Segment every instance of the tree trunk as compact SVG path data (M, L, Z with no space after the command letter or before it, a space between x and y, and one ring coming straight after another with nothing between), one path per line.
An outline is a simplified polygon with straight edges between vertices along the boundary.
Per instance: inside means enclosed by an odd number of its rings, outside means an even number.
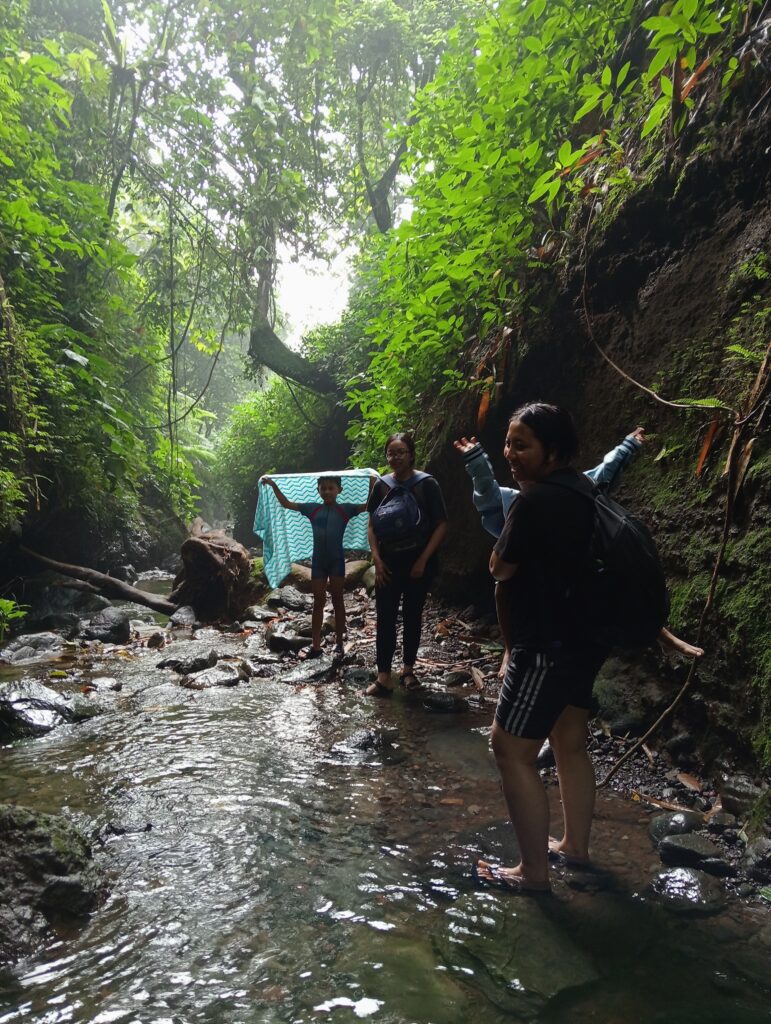
M281 377L291 380L319 394L333 394L338 390L336 383L331 376L289 348L278 338L267 319L259 310L255 310L250 331L249 356L257 366L266 366Z

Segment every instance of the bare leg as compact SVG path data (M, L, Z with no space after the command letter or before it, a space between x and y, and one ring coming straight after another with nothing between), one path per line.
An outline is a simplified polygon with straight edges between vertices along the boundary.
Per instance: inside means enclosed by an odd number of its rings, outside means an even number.
M589 862L589 842L595 798L596 781L593 766L586 748L587 731L589 711L568 705L563 711L554 726L549 738L555 757L561 797L564 823L564 834L561 840L549 839L549 849L577 862Z
M326 579L313 579L311 583L314 602L312 613L312 645L315 650L321 650L321 637L324 611L326 600Z
M658 637L658 642L664 653L679 653L688 657L699 658L705 653L702 648L691 645L672 634L666 627L662 628Z
M508 592L505 586L500 583L496 583L495 594L496 610L505 650L498 674L498 678L504 679L510 656L511 645L510 632L510 614L508 598Z
M501 778L504 797L519 845L521 858L520 864L512 868L498 869L498 875L521 881L522 887L544 891L549 889L547 850L549 821L549 810L547 796L536 766L536 760L543 741L519 738L511 735L494 722L491 737L493 751Z
M342 650L346 624L346 615L344 601L344 577L337 577L329 577L329 589L331 596L333 607L335 620L336 642L338 648Z

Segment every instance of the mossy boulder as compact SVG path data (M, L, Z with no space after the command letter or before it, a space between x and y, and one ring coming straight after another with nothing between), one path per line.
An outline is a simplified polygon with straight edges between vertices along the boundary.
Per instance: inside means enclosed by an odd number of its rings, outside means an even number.
M94 862L88 841L74 825L62 816L46 814L7 804L0 804L0 966L8 965L33 952L52 930L63 925L69 928L86 918L98 905L104 893L104 883L100 872Z

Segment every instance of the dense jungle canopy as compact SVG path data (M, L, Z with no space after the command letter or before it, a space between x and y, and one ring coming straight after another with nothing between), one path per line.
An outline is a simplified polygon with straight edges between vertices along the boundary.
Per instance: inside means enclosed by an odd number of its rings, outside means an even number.
M258 474L345 463L380 466L382 442L394 428L417 427L423 438L422 459L440 458L450 430L483 432L524 384L551 396L550 371L560 366L567 400L582 365L601 366L613 298L641 291L674 251L664 229L638 244L652 225L641 199L652 194L672 204L702 194L677 229L681 250L697 245L717 186L734 178L746 208L768 202L769 17L760 0L319 0L237 3L227 0L5 0L0 24L0 541L19 531L41 549L84 554L109 569L107 537L153 534L198 512L249 526ZM618 335L602 390L626 389L630 420L666 399L674 428L656 456L674 494L721 442L722 460L694 504L704 509L717 493L728 449L743 460L732 478L729 504L745 477L761 493L768 480L768 451L751 434L767 414L768 220L732 263L716 270L732 299L686 339L673 319L668 336L639 357L632 329ZM353 253L349 304L340 321L311 330L299 348L286 346L293 296L276 291L282 265L330 258L345 249ZM727 594L737 605L725 631L749 653L752 678L767 678L771 654L748 629L769 593L767 583ZM712 564L693 566L681 551L675 608L693 624ZM572 353L545 339L545 321L584 334ZM517 378L536 337L542 342L539 374ZM755 532L741 557L756 568L769 547ZM719 541L698 531L691 538L700 552L716 552ZM710 176L688 170L717 154ZM751 157L736 155L749 137L758 141ZM678 224L673 204L660 224ZM668 309L685 308L673 292Z

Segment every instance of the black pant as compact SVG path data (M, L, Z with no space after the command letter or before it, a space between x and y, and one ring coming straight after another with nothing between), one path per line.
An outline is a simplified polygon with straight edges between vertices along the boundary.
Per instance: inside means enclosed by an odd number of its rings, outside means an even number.
M376 657L378 672L390 672L396 647L397 620L400 604L402 605L403 646L403 661L406 666L414 666L421 637L423 609L431 581L435 573L435 565L430 560L422 578L411 579L409 573L420 552L410 552L383 556L383 560L391 575L390 581L382 586L377 587L375 592L377 620L376 637Z

